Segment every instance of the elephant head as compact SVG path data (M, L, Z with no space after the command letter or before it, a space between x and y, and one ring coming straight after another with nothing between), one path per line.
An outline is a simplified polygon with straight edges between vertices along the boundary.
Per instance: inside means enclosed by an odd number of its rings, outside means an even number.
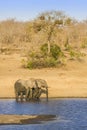
M35 94L34 97L41 98L39 97L43 94L46 94L47 101L48 99L48 86L46 81L42 79L35 79L36 87L37 85L36 92L33 94Z

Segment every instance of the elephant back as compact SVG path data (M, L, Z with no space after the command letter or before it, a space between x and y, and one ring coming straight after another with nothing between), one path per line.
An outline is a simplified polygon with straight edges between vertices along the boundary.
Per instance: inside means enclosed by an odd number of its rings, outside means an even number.
M26 89L26 81L21 79L20 79L16 81L14 85L15 90L18 91L25 91Z
M31 79L26 80L26 86L29 88L35 88L36 86L35 79L33 78L29 78Z

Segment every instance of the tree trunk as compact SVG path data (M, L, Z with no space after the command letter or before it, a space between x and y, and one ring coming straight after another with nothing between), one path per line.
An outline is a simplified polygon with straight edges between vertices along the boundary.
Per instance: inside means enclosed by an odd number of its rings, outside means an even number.
M48 40L48 56L50 53L50 42Z

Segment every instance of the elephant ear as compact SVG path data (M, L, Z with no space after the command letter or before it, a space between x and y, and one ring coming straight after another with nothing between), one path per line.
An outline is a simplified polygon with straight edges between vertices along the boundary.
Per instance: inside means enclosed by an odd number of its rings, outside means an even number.
M41 79L36 79L37 85L39 88L48 88L47 82L45 80Z

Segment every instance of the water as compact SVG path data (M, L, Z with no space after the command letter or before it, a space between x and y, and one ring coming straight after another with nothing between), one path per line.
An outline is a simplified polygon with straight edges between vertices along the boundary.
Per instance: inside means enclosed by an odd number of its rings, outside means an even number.
M87 130L87 99L51 99L47 102L46 100L42 100L41 102L32 102L28 103L26 102L22 103L18 103L14 100L8 99L10 100L0 100L0 114L29 114L35 115L40 114L38 115L47 114L52 114L57 116L57 118L56 120L44 122L43 124L38 124L20 125L4 125L0 126L0 130Z

